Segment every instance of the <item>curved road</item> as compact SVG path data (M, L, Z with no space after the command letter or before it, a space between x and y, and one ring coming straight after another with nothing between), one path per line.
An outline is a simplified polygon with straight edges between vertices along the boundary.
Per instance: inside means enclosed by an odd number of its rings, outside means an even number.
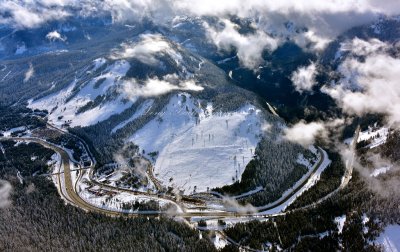
M166 213L159 211L132 212L128 213L100 208L87 202L80 197L76 190L76 184L74 185L71 177L70 158L67 152L58 146L38 138L28 137L1 137L0 140L14 140L34 142L38 143L47 148L49 148L60 154L64 173L57 173L60 188L59 189L61 195L69 202L74 205L83 209L84 210L104 214L111 216L128 216L151 215L157 216L166 214ZM213 217L217 218L228 217L257 217L268 218L284 214L284 212L280 213L272 214L248 213L220 211L216 210L213 211L208 209L208 211L201 211L201 210L189 212L176 213L174 216L187 218L188 217ZM149 197L155 197L160 199L167 200L180 206L173 197L162 195L154 195L146 193L113 187L114 186L105 185L97 182L93 182L104 188L114 191L127 192L136 195L143 195ZM259 212L272 209L284 204L296 193L301 189L308 180L307 178L306 180L288 195L284 198L267 207L263 207L259 209ZM314 174L326 157L321 149L319 149L321 157L319 162L314 169L310 176ZM64 191L62 187L62 176L64 176ZM82 171L80 171L80 178L82 175Z

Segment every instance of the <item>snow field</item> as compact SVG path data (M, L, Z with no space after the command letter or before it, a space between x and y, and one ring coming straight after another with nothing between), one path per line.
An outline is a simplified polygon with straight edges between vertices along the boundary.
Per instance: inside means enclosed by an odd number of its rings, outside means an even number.
M49 111L49 120L52 124L60 126L66 122L64 121L71 121L70 125L73 127L76 126L87 126L92 125L104 120L108 119L111 115L120 113L131 106L133 102L126 102L123 96L121 95L112 100L81 113L77 114L78 109L95 100L98 96L106 94L113 88L115 88L117 83L121 77L125 76L131 65L126 60L119 60L111 65L99 76L94 78L79 91L72 99L68 100L68 99L72 94L78 80L76 80L68 87L56 93L30 103L27 107L34 109L45 109ZM105 64L104 60L100 59L94 62L94 68L99 67L103 64ZM100 85L96 85L97 81L100 81Z
M208 104L206 108L201 108L198 101L195 101L189 94L181 93L172 97L165 109L160 115L134 134L130 139L147 153L152 152L159 152L158 156L155 161L155 174L165 186L170 186L180 189L186 194L190 194L194 192L203 192L215 187L231 184L241 177L245 167L252 158L255 149L260 139L262 120L254 106L246 105L237 111L229 113L214 113L212 104Z

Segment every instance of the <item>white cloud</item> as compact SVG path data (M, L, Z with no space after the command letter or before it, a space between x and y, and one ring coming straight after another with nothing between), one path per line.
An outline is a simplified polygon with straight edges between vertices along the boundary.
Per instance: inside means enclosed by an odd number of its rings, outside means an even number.
M55 31L50 32L46 35L46 39L51 40L49 41L54 41L59 40L64 42L65 40L66 42L66 37L62 36L59 32L55 30Z
M10 25L15 28L20 29L31 28L35 28L39 26L48 21L55 20L61 20L71 15L68 11L63 8L65 6L57 6L53 0L53 6L45 5L46 1L42 6L41 1L17 1L5 0L0 2L0 24L6 24ZM49 0L47 4L51 4ZM64 2L68 1L61 1Z
M386 51L389 47L389 45L379 40L374 38L367 41L357 38L347 41L341 44L341 46L340 51L347 52L355 56L365 56L378 52Z
M399 83L400 75L400 60L382 52L372 52L362 60L350 57L343 62L338 69L342 77L340 81L334 85L330 86L323 86L322 91L330 95L344 111L350 114L362 115L366 113L382 113L387 115L389 123L400 123L400 87Z
M374 20L381 14L388 15L400 14L400 6L396 0L360 0L356 1L332 0L321 1L317 0L309 0L305 2L290 0L275 1L271 0L218 0L130 0L22 0L18 1L10 0L2 0L0 4L0 23L9 24L17 28L30 28L37 27L46 22L53 20L58 20L73 15L89 16L110 13L114 22L124 22L137 21L147 17L159 24L166 24L176 16L209 16L224 20L232 16L253 20L257 30L255 35L242 38L229 29L217 36L229 36L225 39L233 39L231 45L240 48L254 50L248 58L242 53L243 62L253 65L261 59L254 56L261 48L266 47L275 48L275 42L284 41L288 36L294 41L304 48L320 50L332 39L344 31L354 26L365 24ZM289 21L294 23L302 31L288 34L284 24ZM247 45L250 43L255 43L254 49ZM217 39L217 41L223 41L224 38ZM226 42L221 42L221 47Z
M285 138L290 141L298 143L306 147L314 143L316 137L320 135L325 137L327 133L323 122L316 122L306 123L305 121L301 121L289 128L285 128L284 131L284 138Z
M302 120L288 128L285 128L283 132L283 137L288 140L294 142L298 143L306 147L314 143L317 137L322 140L329 142L328 133L336 134L340 132L342 128L345 124L345 120L340 118L333 119L329 119L325 121L320 121L312 122L308 123Z
M25 74L24 81L25 82L29 81L34 74L34 69L32 64L30 62L29 67L29 68Z
M4 208L8 207L11 203L11 201L9 198L10 195L12 190L12 186L11 185L8 181L0 179L0 208Z
M313 87L316 83L315 78L317 72L317 68L315 63L313 61L309 66L305 67L299 67L291 76L291 81L292 81L294 85L296 90L300 93L304 91L311 91Z
M113 52L110 57L112 59L122 59L135 58L144 63L150 65L156 65L160 63L156 56L159 56L161 54L168 54L177 61L180 61L181 55L171 48L170 44L159 34L144 34L140 36L140 41L136 43L126 43L122 44L122 48Z
M223 19L224 28L220 31L209 26L205 24L206 29L211 40L217 45L219 49L230 51L234 47L237 51L237 55L242 65L251 69L258 67L263 61L262 54L265 49L272 51L276 49L278 45L278 40L269 36L262 31L258 30L253 34L253 33L245 35L239 33L237 25L226 19Z
M151 78L147 80L142 84L137 81L138 80L132 79L128 80L123 83L122 87L122 91L127 97L131 99L135 99L138 97L146 97L162 95L175 90L198 91L203 90L203 87L199 86L192 80L179 81L177 75L168 75L161 79L155 78Z

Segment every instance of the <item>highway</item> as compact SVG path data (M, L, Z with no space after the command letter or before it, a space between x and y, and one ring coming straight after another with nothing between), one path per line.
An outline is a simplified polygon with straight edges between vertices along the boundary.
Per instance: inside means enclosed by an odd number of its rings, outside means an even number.
M286 196L269 205L263 207L259 207L257 212L239 212L215 210L203 206L195 207L189 213L185 208L174 196L163 193L155 194L120 188L104 184L92 179L94 170L95 161L91 155L86 144L83 141L83 144L92 159L92 165L89 169L89 181L99 186L103 189L116 192L123 192L138 196L144 196L159 200L161 199L177 206L181 211L174 213L173 216L187 218L196 217L219 218L233 217L240 218L269 218L287 214L287 213L314 207L318 204L329 198L339 190L346 186L351 177L352 171L352 160L348 160L346 167L346 171L341 186L331 193L310 205L297 209L267 214L262 214L261 212L273 209L285 205L291 197L301 190L308 181L315 173L328 157L325 151L318 147L319 156L320 158L318 162L314 167L308 178L306 179ZM81 198L77 192L78 181L82 178L82 174L88 169L79 169L71 170L79 172L78 178L74 184L72 180L70 163L72 161L67 152L63 148L39 138L29 137L0 137L0 141L5 140L14 140L31 142L35 142L40 144L47 148L49 148L60 154L63 171L56 172L52 175L57 176L59 188L58 189L62 197L68 202L86 211L94 212L111 216L129 216L136 217L140 215L155 216L166 215L170 216L172 214L159 211L129 212L128 213L117 210L110 210L99 207L88 202ZM156 184L158 188L162 187L152 173L151 168L149 168L148 173L152 181ZM353 152L354 159L354 151L358 136L359 128L357 128L355 135L355 139L350 147ZM63 131L63 133L70 134Z
M132 212L127 213L116 210L110 210L99 207L87 202L80 197L76 189L77 183L73 183L71 176L70 158L68 154L65 150L54 144L48 142L39 138L29 137L1 137L0 140L15 140L39 143L45 147L51 149L60 154L61 158L61 163L63 168L63 172L59 171L54 173L59 183L59 191L62 197L68 202L86 211L94 212L104 214L110 216L131 216L135 217L141 215L147 215L154 216L165 215L166 213L158 211ZM200 206L197 211L188 212L184 211L175 213L174 216L186 218L195 217L211 217L215 218L236 217L259 217L268 218L284 214L285 213L269 214L249 213L231 212L208 209L203 209L208 211L202 211ZM133 195L140 196L153 197L155 200L160 199L166 200L177 206L181 209L185 209L178 203L173 196L162 194L153 194L114 187L100 183L92 179L91 182L100 186L104 189L112 191L129 193ZM260 212L265 210L272 209L282 204L285 204L289 198L304 186L304 182L290 194L272 205L260 209ZM320 149L321 157L319 163L315 167L313 172L310 176L314 173L321 163L324 157ZM86 171L82 169L79 172L79 178L82 178L82 173ZM93 169L90 169L89 174L93 173Z

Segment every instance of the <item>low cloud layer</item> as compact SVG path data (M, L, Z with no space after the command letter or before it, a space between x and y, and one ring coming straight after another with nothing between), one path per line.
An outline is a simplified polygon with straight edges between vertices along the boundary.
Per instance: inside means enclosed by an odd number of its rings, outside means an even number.
M308 66L299 68L292 74L291 79L292 82L298 92L301 93L304 91L311 91L313 87L316 83L315 78L317 72L317 68L315 63L312 63Z
M329 141L328 138L328 132L335 132L339 130L345 123L344 119L330 119L326 121L322 121L312 122L308 123L304 121L300 121L290 127L284 129L283 137L288 140L299 144L305 147L315 143L316 139L318 138Z
M230 51L233 47L237 50L237 55L241 64L247 68L254 69L263 63L262 54L264 50L272 51L276 49L278 45L278 40L267 35L265 32L258 30L253 34L245 35L239 33L237 25L226 19L223 20L224 27L221 31L210 27L206 24L205 25L207 31L210 38L218 47L218 48L226 51Z
M12 191L12 187L10 183L8 181L0 179L0 209L3 208L5 208L11 205L10 195Z
M326 135L326 130L323 123L321 122L316 122L306 123L305 121L301 121L291 127L284 129L284 138L285 138L290 141L298 143L306 147L314 143L315 139L318 135Z
M25 76L23 81L26 82L30 80L34 74L34 69L32 63L31 65L30 63L29 68L25 74Z
M374 0L346 1L326 0L328 1L312 0L305 2L289 0L276 1L268 0L250 0L246 1L236 0L222 0L218 1L204 0L106 0L102 1L98 0L23 0L17 1L5 0L0 3L0 24L7 24L17 29L36 28L50 21L66 19L66 17L78 15L82 16L111 15L113 22L119 22L126 23L139 21L145 18L161 25L166 25L177 16L195 17L200 16L213 17L226 25L223 30L207 29L211 40L222 49L236 48L241 63L246 67L254 68L262 62L261 54L264 49L273 50L281 43L289 38L300 46L306 49L321 50L327 43L346 30L355 26L371 22L381 15L393 15L400 14L400 6L396 0ZM256 32L244 35L240 33L229 20L233 15L243 19L250 20Z
M361 58L350 56L339 66L338 71L342 77L338 82L333 85L323 86L322 91L330 95L345 112L351 115L356 115L360 116L369 113L378 113L387 115L388 122L392 124L398 124L400 121L400 87L399 83L400 75L400 59L393 57L383 49L389 46L382 42L375 40L371 42L362 41L364 42L356 41L355 46L356 50L354 52L365 57Z
M133 79L125 81L122 85L122 91L127 97L131 99L135 99L138 97L148 97L162 95L176 90L189 91L199 91L203 90L203 87L199 86L192 80L188 80L180 81L176 75L168 75L161 79L155 78L151 78L147 80L143 83L139 83L137 80Z
M126 43L122 44L122 48L113 52L110 57L112 59L125 59L134 58L140 61L145 64L151 65L155 65L160 64L159 60L156 57L163 54L167 54L173 58L180 59L181 55L171 48L170 44L159 34L144 34L140 36L139 42L135 43Z
M49 32L46 36L46 40L47 39L51 41L62 41L62 42L66 41L66 37L62 36L58 31L51 31L53 32Z

